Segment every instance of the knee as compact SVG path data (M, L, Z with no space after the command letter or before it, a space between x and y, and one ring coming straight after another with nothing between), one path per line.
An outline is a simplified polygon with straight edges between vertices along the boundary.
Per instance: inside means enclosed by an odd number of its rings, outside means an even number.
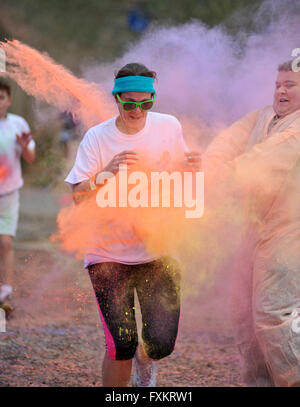
M294 308L291 303L284 304L282 303L278 304L278 301L273 301L272 303L266 302L257 302L254 307L253 318L256 335L260 335L261 334L265 335L268 331L270 335L274 330L274 329L282 331L286 326L290 325L293 319L293 312Z
M267 306L264 305L266 304L255 304L254 308L253 309L253 319L255 331L265 328L265 327L277 325L279 322L277 317L276 312L273 312L272 308Z
M116 360L129 360L133 358L135 354L137 347L138 343L138 339L139 338L135 337L134 338L126 340L127 341L118 341L114 349L109 349L107 346L107 353L110 358Z
M10 251L13 250L13 238L10 236L6 235L2 235L1 237L0 235L0 247L1 253L5 253Z
M158 360L164 358L168 356L173 352L175 345L175 341L169 340L163 339L165 338L152 337L150 341L145 342L145 350L147 354L151 359Z

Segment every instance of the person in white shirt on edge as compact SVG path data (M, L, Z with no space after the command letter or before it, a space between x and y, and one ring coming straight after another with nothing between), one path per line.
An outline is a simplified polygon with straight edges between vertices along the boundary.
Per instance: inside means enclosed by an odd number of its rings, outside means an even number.
M103 386L128 386L134 357L133 386L148 387L156 385L155 361L165 357L173 351L177 334L180 310L180 272L176 261L168 257L154 256L148 252L141 238L135 235L135 229L127 226L116 216L109 221L109 227L99 227L98 244L88 249L85 258L85 266L88 270L95 293L106 338L106 352L103 364ZM74 166L65 181L73 187L74 200L95 188L102 188L104 171L117 175L120 164L134 165L140 159L144 165L149 164L154 166L161 163L172 160L184 159L186 153L189 168L194 170L199 168L200 154L191 152L187 153L187 148L182 135L181 125L175 117L161 113L148 112L153 106L156 93L153 84L157 74L140 63L131 63L124 66L116 75L113 93L119 111L119 115L88 130L80 144ZM141 307L143 322L142 341L138 346L138 337L135 318L134 295L135 287Z
M215 191L223 206L227 196L237 198L242 209L239 224L240 234L239 245L235 247L234 262L227 272L233 272L231 299L232 323L234 339L240 354L242 379L244 384L250 387L300 387L300 136L300 66L296 59L279 64L275 82L273 104L251 112L233 124L214 139L202 156L202 167L205 173L207 189L211 195L210 201L216 202ZM219 194L219 190L223 190L223 198Z
M4 307L5 300L11 296L13 289L11 285L11 280L14 269L14 258L13 239L16 233L19 211L19 190L23 184L20 160L21 156L29 163L33 162L35 158L35 143L32 138L28 124L22 117L6 112L12 102L10 85L0 78L0 286L0 306Z

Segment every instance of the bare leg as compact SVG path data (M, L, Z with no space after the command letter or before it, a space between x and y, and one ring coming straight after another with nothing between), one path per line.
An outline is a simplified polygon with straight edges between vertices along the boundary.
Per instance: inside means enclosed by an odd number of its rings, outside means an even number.
M132 387L156 387L156 365L153 359L148 356L142 343L139 344L133 360L133 365L134 371L132 381Z
M137 350L139 360L143 363L149 363L150 361L154 361L154 360L150 358L147 354L145 350L142 342L140 343L139 344Z
M102 368L103 370L103 374L102 378L103 382L103 387L127 387L130 379L132 364L132 359L128 360L111 360L106 353L104 359Z
M13 241L13 237L9 235L0 235L0 284L11 284L12 277L14 269L14 258Z

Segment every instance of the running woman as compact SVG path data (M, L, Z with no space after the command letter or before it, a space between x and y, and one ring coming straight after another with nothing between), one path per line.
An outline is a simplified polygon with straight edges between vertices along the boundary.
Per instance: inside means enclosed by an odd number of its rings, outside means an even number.
M156 385L155 361L162 359L172 353L177 335L180 310L180 271L176 261L168 257L153 256L148 251L140 237L136 236L134 228L129 229L115 219L105 229L101 228L99 232L105 234L102 244L87 251L85 258L85 266L88 270L95 293L106 338L106 352L103 364L103 386L128 386L132 368L132 359L134 366L132 386L150 387ZM145 163L148 159L154 164L158 161L165 162L168 154L168 161L179 158L183 161L187 150L179 121L173 116L148 111L154 106L156 92L153 86L157 74L140 63L129 63L116 74L113 92L118 109L119 115L88 130L80 144L74 166L65 181L72 186L75 202L77 197L103 185L103 176L105 172L118 173L120 164L135 165L139 161ZM142 339L139 344L135 317L134 290L136 290L141 309L143 325L142 330ZM198 154L190 152L187 156L187 163L190 169L198 169L200 158Z
M20 159L21 155L25 161L29 163L33 162L35 158L35 143L31 135L30 129L26 121L21 117L11 113L6 113L12 101L10 85L1 79L0 82L0 306L7 311L12 309L4 302L12 295L13 289L11 282L12 276L14 269L14 260L13 239L16 233L19 210L19 190L23 184Z

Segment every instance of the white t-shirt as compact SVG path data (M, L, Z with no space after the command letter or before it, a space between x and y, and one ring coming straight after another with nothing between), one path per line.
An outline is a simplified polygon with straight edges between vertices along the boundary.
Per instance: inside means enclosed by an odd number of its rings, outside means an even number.
M134 150L145 166L155 168L161 171L168 168L161 168L161 164L166 160L166 153L168 162L182 160L184 159L184 152L188 150L183 137L181 125L177 119L170 115L148 112L144 128L138 133L131 135L125 134L119 131L116 125L116 117L93 127L87 131L79 146L74 166L64 181L72 185L88 180L95 174L103 169L112 159L115 155L125 150ZM141 239L134 239L134 229L125 230L123 225L118 228L117 220L111 223L112 236L105 235L104 244L100 247L94 247L89 249L86 254L84 263L85 267L96 263L112 261L127 264L140 264L154 260L153 256L148 253L144 244ZM121 240L116 241L115 234L116 229ZM129 240L136 240L135 244L125 244ZM105 240L110 243L106 245Z
M21 135L24 132L30 132L30 129L26 121L21 117L14 114L8 113L6 117L0 120L0 195L4 195L18 189L23 186L23 182L20 159L22 151L20 146L17 141L17 135ZM34 147L35 143L31 139L31 147Z

